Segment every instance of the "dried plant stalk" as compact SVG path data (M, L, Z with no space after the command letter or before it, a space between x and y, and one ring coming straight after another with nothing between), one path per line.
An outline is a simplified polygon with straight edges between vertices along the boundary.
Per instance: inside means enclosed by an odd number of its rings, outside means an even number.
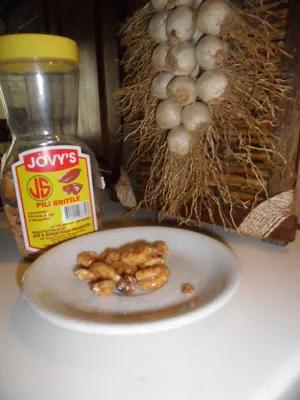
M123 62L125 73L126 75L123 86L116 95L120 111L124 118L126 130L131 130L126 139L134 138L137 144L136 149L129 162L135 163L137 159L152 150L152 138L163 132L156 126L155 119L155 112L158 101L150 94L150 88L155 72L152 67L151 60L155 44L148 34L148 27L153 11L151 4L146 4L143 8L136 13L124 26L121 31L122 39L122 44L127 48Z
M149 180L145 191L144 204L147 208L160 210L160 217L171 216L185 222L194 219L201 221L201 210L206 209L213 223L214 220L213 210L217 209L224 225L228 223L222 209L225 204L233 211L236 206L241 207L252 208L267 198L268 171L272 168L274 155L284 166L284 161L276 149L276 121L280 110L279 105L282 99L288 96L290 76L285 75L281 65L282 57L289 56L271 40L281 37L282 24L277 28L268 21L268 15L275 16L265 8L262 0L259 5L254 6L249 2L247 9L241 10L233 6L233 13L223 25L221 37L229 44L231 51L228 59L222 68L229 80L230 84L223 101L211 102L209 107L213 117L212 126L195 138L193 148L189 154L180 159L171 154L167 148L166 137L167 132L158 128L155 122L155 111L158 103L150 93L150 86L155 73L151 65L151 57L155 45L147 33L147 27L153 11L149 4L136 14L123 29L123 43L128 47L124 63L127 74L123 87L118 94L120 107L123 113L126 126L130 126L132 130L128 136L136 140L136 152L130 161L134 163L151 153L152 161ZM243 176L234 176L235 171L242 171ZM234 225L234 220L232 216L230 223ZM241 192L247 193L244 197Z

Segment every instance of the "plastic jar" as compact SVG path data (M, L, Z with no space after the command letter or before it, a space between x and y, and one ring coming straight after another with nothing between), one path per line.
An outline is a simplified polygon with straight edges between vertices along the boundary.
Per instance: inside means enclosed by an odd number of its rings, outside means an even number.
M69 39L52 35L18 34L0 37L0 93L12 136L12 143L2 162L1 174L4 211L19 249L25 257L35 257L47 248L71 238L96 231L101 227L100 206L100 194L101 178L96 159L88 147L77 138L78 96L79 71L78 64L78 52L76 43Z

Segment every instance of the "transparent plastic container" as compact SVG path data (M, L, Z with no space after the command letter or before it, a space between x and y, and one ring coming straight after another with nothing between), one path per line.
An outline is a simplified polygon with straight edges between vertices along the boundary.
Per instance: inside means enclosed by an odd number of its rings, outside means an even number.
M98 230L101 226L100 203L101 178L96 159L90 149L77 138L78 100L78 90L79 76L77 44L68 38L48 35L21 34L0 37L0 93L12 135L12 144L3 159L1 171L1 185L4 210L10 226L21 253L25 256L35 257L48 248L68 239Z

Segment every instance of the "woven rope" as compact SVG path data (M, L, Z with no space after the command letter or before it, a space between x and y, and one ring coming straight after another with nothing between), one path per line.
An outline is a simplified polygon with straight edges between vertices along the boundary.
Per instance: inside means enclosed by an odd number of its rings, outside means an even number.
M265 201L256 207L244 220L238 228L239 233L243 235L253 236L262 238L266 238L287 218L295 213L296 194L294 190L290 190L277 195Z
M122 205L129 208L133 208L137 206L136 198L135 197L130 180L129 180L128 176L125 171L121 167L121 174L120 178L118 182L115 186L116 193Z

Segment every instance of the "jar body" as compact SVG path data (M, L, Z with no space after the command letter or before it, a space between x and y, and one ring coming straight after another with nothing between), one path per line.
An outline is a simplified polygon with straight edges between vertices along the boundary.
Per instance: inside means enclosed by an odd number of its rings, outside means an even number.
M100 206L101 176L95 156L87 146L75 138L68 136L48 137L42 141L37 139L30 141L14 140L5 158L2 171L2 195L4 211L15 240L22 255L27 258L35 258L45 250L63 241L101 229L101 210ZM64 155L70 158L75 156L76 161L72 164L57 165ZM35 163L36 170L27 172L24 163L17 165L28 156L30 166ZM45 171L44 166L47 159L54 164L54 169L49 172L49 162ZM74 170L80 176L69 177ZM90 178L88 177L89 169L85 167L90 165Z
M4 210L10 227L22 256L34 258L47 249L68 239L96 231L101 228L100 201L101 177L97 162L91 150L77 138L78 92L78 66L70 61L49 60L31 60L0 63L0 79L1 95L13 139L10 147L3 159L1 171L1 185Z

